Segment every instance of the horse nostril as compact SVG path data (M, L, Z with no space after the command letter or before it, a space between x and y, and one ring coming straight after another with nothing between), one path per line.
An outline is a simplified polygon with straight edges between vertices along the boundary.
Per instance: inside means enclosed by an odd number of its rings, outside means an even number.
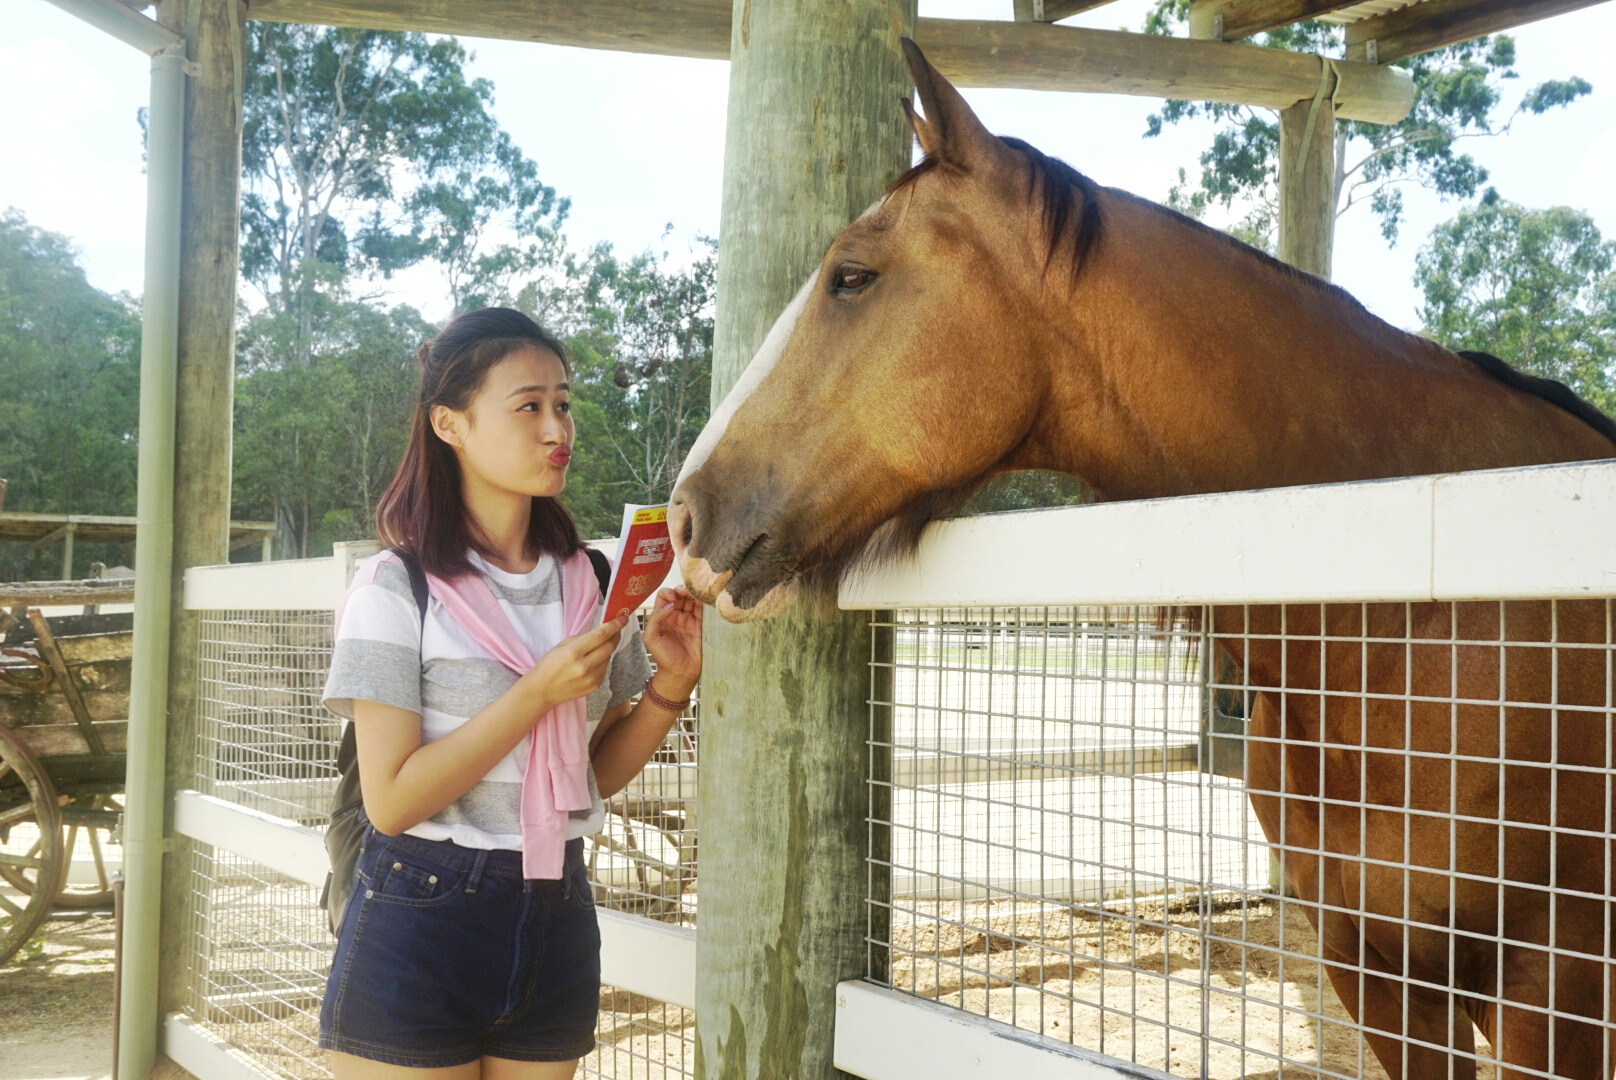
M682 561L693 539L693 529L694 516L689 505L681 495L676 495L671 501L668 513L668 524L676 556Z

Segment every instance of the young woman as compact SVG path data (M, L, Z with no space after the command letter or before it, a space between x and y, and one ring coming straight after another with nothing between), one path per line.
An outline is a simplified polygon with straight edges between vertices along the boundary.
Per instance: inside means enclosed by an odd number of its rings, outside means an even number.
M683 589L659 592L643 636L622 618L573 636L564 636L561 565L582 548L577 529L556 497L564 487L574 437L567 356L558 341L519 311L495 308L461 315L420 350L421 386L407 453L378 510L378 534L386 547L410 552L436 578L481 575L536 663L520 677L491 656L434 598L419 612L403 565L383 554L345 601L324 698L329 708L354 721L363 800L369 822L322 1007L320 1038L338 1080L433 1074L456 1080L549 1080L573 1076L578 1059L593 1048L599 988L599 938L581 839L603 825L602 799L620 790L649 760L689 697L701 669L701 608ZM587 704L590 806L570 811L559 879L524 877L522 800L532 732L554 707L580 698Z

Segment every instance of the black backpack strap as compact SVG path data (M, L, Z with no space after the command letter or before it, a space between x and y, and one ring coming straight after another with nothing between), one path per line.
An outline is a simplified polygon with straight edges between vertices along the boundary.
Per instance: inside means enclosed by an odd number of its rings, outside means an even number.
M585 549L588 554L598 582L602 602L604 602L610 581L612 570L611 561L599 550L586 544Z
M413 596L423 626L428 606L429 590L426 574L418 559L408 552L393 548L393 553L403 565L408 575Z

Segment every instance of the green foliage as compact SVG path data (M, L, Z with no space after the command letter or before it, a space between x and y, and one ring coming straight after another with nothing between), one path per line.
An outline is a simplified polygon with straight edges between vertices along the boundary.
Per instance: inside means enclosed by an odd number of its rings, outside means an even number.
M239 333L233 481L234 516L278 522L276 557L298 558L326 555L331 541L372 537L375 505L396 470L406 443L418 383L413 356L434 328L408 306L386 310L325 291L315 293L302 327L291 314L270 309L248 319ZM300 349L307 359L289 362Z
M553 254L569 204L538 179L537 170L489 113L494 87L486 80L465 78L468 54L454 38L431 41L420 35L250 22L244 95L242 271L276 307L297 316L293 355L305 360L313 293L352 274L389 275L428 259L443 267L456 311L485 303Z
M1076 478L1066 474L1043 470L1027 470L1001 474L974 494L961 509L961 514L966 515L1078 505L1094 501L1093 494Z
M1579 77L1545 82L1527 91L1517 108L1501 117L1502 83L1516 78L1514 39L1503 35L1478 39L1396 62L1412 76L1417 94L1412 111L1394 126L1339 120L1336 130L1336 216L1367 202L1388 244L1395 244L1404 216L1403 188L1415 183L1447 199L1469 199L1485 185L1488 172L1460 147L1463 139L1503 135L1522 114L1534 115L1569 104L1592 91L1589 83ZM1200 175L1192 180L1182 169L1167 201L1174 208L1199 218L1214 206L1243 211L1231 232L1271 253L1276 245L1278 125L1273 113L1245 106L1172 100L1147 121L1146 138L1158 135L1166 125L1193 118L1208 118L1217 124L1212 143L1200 157ZM1343 47L1341 27L1309 20L1253 36L1252 45L1339 56ZM1179 33L1187 20L1188 0L1160 0L1146 20L1146 33Z
M112 297L89 285L69 239L34 227L14 208L0 215L0 372L4 372L5 423L0 425L0 475L9 481L4 508L13 511L118 515L134 515L140 324L137 306L126 296ZM60 557L54 545L33 551L20 544L0 545L0 581L59 576ZM82 568L92 560L123 562L126 553L112 545L81 545L75 559Z
M690 265L675 265L665 251L622 260L602 246L571 266L572 311L561 311L553 303L547 313L566 330L574 361L578 451L571 469L565 501L588 535L616 535L624 502L653 503L667 500L684 458L706 420L709 409L717 245L703 238Z
M1479 204L1435 229L1417 259L1416 283L1422 287L1425 302L1420 313L1428 335L1453 349L1473 349L1493 353L1518 367L1562 382L1607 413L1616 413L1616 242L1604 240L1589 215L1566 207L1533 210L1508 203L1489 191Z
M242 271L268 301L244 319L238 331L232 516L277 521L276 557L323 556L330 542L374 536L373 511L402 458L417 392L416 352L437 329L412 308L384 306L362 292L363 283L426 261L443 269L456 312L493 302L520 307L563 336L573 354L578 443L565 500L588 536L615 535L624 502L663 501L709 409L715 253L709 240L681 264L665 252L618 258L607 245L570 252L561 231L568 208L488 112L493 88L464 74L467 53L453 39L252 23L245 83ZM7 508L133 514L139 325L132 300L110 298L88 286L65 240L30 228L14 213L0 220L0 370L5 370L8 425L0 430L0 475L11 479ZM54 551L0 558L0 579L54 574Z

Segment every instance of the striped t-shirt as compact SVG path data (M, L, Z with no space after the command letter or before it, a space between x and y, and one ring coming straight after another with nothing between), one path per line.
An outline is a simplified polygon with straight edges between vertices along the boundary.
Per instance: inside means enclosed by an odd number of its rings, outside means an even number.
M490 704L515 683L518 677L484 650L430 597L424 623L415 603L406 570L395 561L379 563L373 581L349 594L337 634L323 699L336 715L352 720L354 699L375 701L419 714L422 744L444 737ZM521 850L520 806L522 781L528 760L531 736L527 736L474 787L435 816L405 831L426 840L448 840L469 848ZM558 561L545 555L529 573L515 574L494 567L473 552L469 556L534 657L541 657L565 636ZM587 699L588 730L591 737L606 710L636 698L651 672L639 631L632 622L622 637L603 685ZM571 811L568 839L589 835L603 827L604 811L590 768L591 809Z

